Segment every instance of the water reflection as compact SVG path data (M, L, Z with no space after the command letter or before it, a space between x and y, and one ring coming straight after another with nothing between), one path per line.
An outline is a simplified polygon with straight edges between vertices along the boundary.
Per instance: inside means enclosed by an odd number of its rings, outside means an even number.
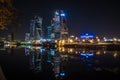
M17 72L13 74L18 74L18 73L22 75L20 72L20 70L26 72L24 75L27 74L32 76L28 76L33 80L39 80L40 78L44 78L48 77L45 80L51 79L49 80L54 80L53 77L58 80L63 80L61 79L68 80L68 78L72 80L77 80L77 78L85 80L92 79L96 80L95 77L102 77L106 76L109 77L115 75L115 77L120 75L120 52L118 51L107 51L103 49L97 50L93 50L77 48L69 48L59 47L56 49L47 48L30 46L27 46L23 48L11 48L5 49L4 54L1 54L4 52L0 50L0 60L2 64L6 64L8 66L8 64L9 62L9 66L13 66L8 69L8 67L7 68L8 72L9 70L9 69L15 72ZM25 67L25 69L21 69L24 68L23 66L23 64ZM93 78L89 78L90 75ZM23 52L24 50L24 56L23 54L22 50ZM16 68L11 68L14 66ZM10 71L9 73L12 75L13 76ZM37 76L37 77L35 76L36 74ZM42 76L45 75L45 77ZM34 76L36 77L31 77ZM29 67L28 65L29 63ZM11 54L13 55L10 55ZM107 76L108 75L110 76ZM86 78L88 79L85 79Z
M107 51L108 50L100 49L100 50L90 50L90 49L84 49L83 48L81 49L81 48L64 48L64 47L59 47L57 49L60 53L65 54L67 53L67 54L81 54L85 56L88 57L89 55L96 55L96 56L100 56L100 55L108 55L108 53L110 53L109 55L111 55L112 54L114 58L117 58L119 56L119 51L116 50L115 51ZM106 54L107 53L107 54Z
M34 71L35 72L41 72L43 67L44 63L46 63L50 64L52 68L49 68L55 73L53 73L55 78L58 79L62 79L66 77L66 76L69 77L71 76L69 75L73 73L66 74L68 73L67 69L69 69L69 66L73 66L74 65L70 65L68 66L69 63L75 64L77 63L76 62L80 63L84 63L83 64L88 72L93 72L94 70L95 74L97 72L107 72L105 71L113 73L118 74L120 70L118 66L120 65L120 64L117 63L119 63L119 59L120 55L118 51L113 51L97 50L91 50L75 48L68 48L60 47L56 49L45 48L39 47L28 47L26 48L25 49L25 55L28 56L29 56L30 62L30 69ZM75 63L72 63L72 61L73 59L74 60L73 62ZM79 64L77 64L77 65L81 65ZM81 69L83 68L81 67L80 67ZM74 68L75 69L76 65Z
M51 64L52 68L53 73L54 71L54 76L56 79L60 79L61 78L62 79L65 75L65 73L63 69L62 70L63 64L62 66L60 54L58 51L59 50L47 48L37 47L28 47L30 48L26 47L24 51L25 51L25 55L28 56L29 56L30 62L30 69L34 71L35 72L41 72L42 70L42 64L43 66L45 62L46 63Z
M42 64L41 66L42 58L42 52L39 50L42 48L38 47L31 47L29 48L25 48L25 55L28 56L29 56L30 65L30 69L35 72L40 72L42 69Z
M11 54L12 56L14 53L14 48L12 47L10 48L6 48L7 52Z
M104 72L108 72L116 74L120 73L120 67L119 69L120 63L119 64L120 58L120 52L118 51L107 51L103 49L97 50L82 49L78 48L67 48L62 47L58 48L59 51L62 55L65 54L69 56L69 58L74 59L79 59L77 60L84 62L82 63L86 64L86 66L88 70L88 71L92 71L99 72L97 71Z

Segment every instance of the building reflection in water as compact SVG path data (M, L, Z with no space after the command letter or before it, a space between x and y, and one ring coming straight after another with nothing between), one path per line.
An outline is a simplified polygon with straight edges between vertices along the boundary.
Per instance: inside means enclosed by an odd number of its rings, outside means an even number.
M62 78L66 75L65 74L63 67L63 62L61 60L60 52L57 51L59 50L53 49L46 49L48 57L47 60L47 62L51 63L53 67L53 69L52 69L54 73L55 78L58 79Z
M75 48L68 48L60 47L56 49L45 48L39 47L28 47L30 48L25 48L25 55L28 56L29 56L30 60L30 69L34 71L35 72L41 72L43 64L41 63L45 62L51 64L52 68L52 70L54 73L55 78L60 79L65 77L68 76L66 71L67 65L70 59L77 59L77 61L79 60L80 62L85 63L88 68L88 70L101 71L107 71L118 72L119 70L118 65L113 62L114 66L109 66L111 67L107 66L106 66L104 58L106 58L106 56L111 57L112 55L112 58L118 61L119 59L118 51L112 51L111 56L110 53L108 51L102 50L90 50ZM110 61L111 60L106 60L107 64L108 65L109 65ZM110 54L107 54L108 53Z
M54 73L55 78L58 79L63 78L65 75L64 69L62 69L63 67L62 63L64 62L61 62L61 57L62 57L64 61L65 59L63 58L67 57L62 55L60 57L60 54L57 49L44 48L40 47L28 47L26 48L25 49L25 55L28 56L29 56L30 62L30 69L35 72L41 72L42 70L42 63L47 62L45 63L50 63L52 66L52 70Z
M10 48L6 48L7 52L11 54L12 56L14 53L14 48L12 47Z
M28 47L30 48L25 48L25 55L28 56L29 56L30 65L30 69L35 72L40 72L42 69L42 64L41 66L42 60L42 52L40 51L41 49L41 47Z
M58 47L59 53L60 51L62 55L66 55L69 57L67 58L78 59L87 65L85 66L88 66L88 70L101 71L106 71L115 73L119 73L120 71L119 66L118 68L119 64L116 64L119 62L120 58L119 59L120 55L120 54L117 53L120 53L120 51L108 51L104 49L102 50L103 49L99 50L91 50L87 49L75 48L68 48L60 47L59 49Z

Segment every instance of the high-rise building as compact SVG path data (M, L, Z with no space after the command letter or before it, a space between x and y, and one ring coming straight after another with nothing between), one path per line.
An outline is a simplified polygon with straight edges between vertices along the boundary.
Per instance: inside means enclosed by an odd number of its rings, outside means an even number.
M30 27L30 36L32 40L40 40L43 36L42 23L42 18L38 16L36 16L31 20Z
M67 39L68 37L68 30L66 17L65 13L61 10L56 10L54 14L54 17L52 21L53 30L53 34L51 35L54 35L54 39Z
M53 26L48 26L47 29L47 38L50 39L54 38L53 31Z
M30 39L30 33L25 33L25 41L29 41Z
M62 39L67 40L68 38L68 30L66 17L65 13L62 11L61 12L61 28L60 39Z
M7 41L11 41L12 40L12 36L10 35L7 36Z

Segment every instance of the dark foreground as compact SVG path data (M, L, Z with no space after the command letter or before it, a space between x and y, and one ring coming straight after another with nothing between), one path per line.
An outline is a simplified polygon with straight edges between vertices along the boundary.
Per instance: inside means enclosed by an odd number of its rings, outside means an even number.
M106 80L120 80L120 52L118 51L113 51L95 50L90 50L74 48L65 48L53 49L37 48L30 47L28 48L14 48L10 49L0 50L0 64L4 73L6 80L48 80Z

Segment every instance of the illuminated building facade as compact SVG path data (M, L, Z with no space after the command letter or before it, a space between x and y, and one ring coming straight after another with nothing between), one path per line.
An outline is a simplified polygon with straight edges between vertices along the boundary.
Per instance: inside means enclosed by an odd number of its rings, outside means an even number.
M56 12L55 10L53 21L52 19L53 33L52 35L53 39L57 40L60 39L67 39L68 37L68 29L67 24L66 17L65 13L61 10L59 11L58 9Z
M54 38L53 31L53 26L48 26L47 29L47 38L50 39Z
M30 39L30 33L25 33L25 41L29 41Z
M62 39L67 40L68 38L68 30L67 23L66 16L62 10L61 12L61 32L60 39Z
M86 34L83 34L79 37L82 39L93 39L94 37L94 35L92 34L84 33Z
M8 35L7 40L9 41L13 40L11 38L13 37L10 35Z
M31 20L30 27L30 34L31 40L39 40L43 37L42 24L42 18L38 16L36 16Z
M94 35L89 33L84 33L86 34L82 34L80 37L82 40L82 42L94 43L95 36Z

